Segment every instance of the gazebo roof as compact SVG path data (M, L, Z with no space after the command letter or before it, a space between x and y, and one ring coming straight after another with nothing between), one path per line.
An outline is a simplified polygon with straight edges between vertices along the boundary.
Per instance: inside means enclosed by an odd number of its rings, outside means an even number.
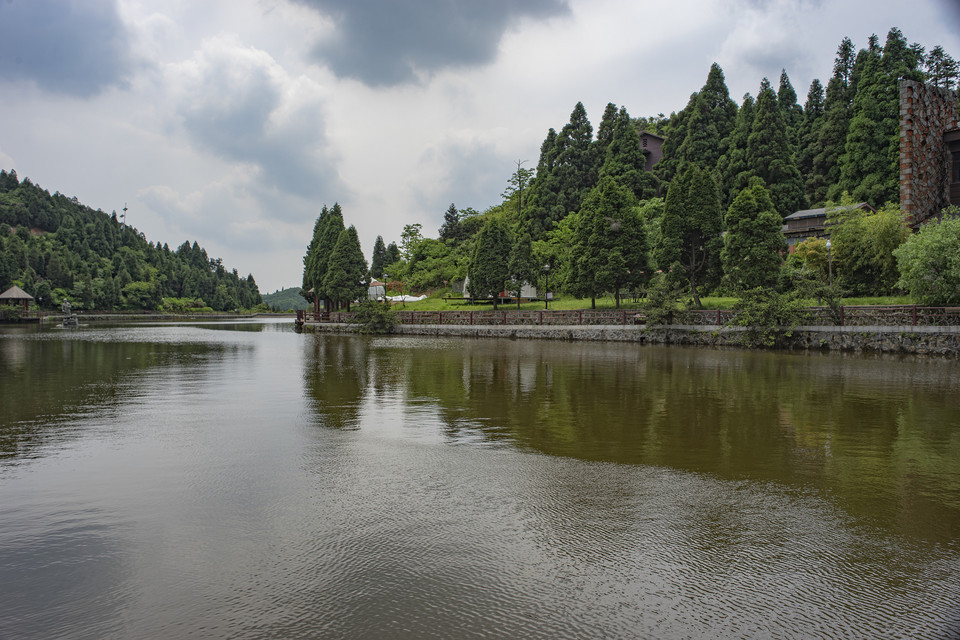
M15 285L0 295L0 300L33 300L34 298L19 287Z

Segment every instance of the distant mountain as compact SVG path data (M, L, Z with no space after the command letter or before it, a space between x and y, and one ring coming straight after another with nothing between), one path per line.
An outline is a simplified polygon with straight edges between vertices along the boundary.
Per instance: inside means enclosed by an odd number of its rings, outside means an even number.
M300 295L301 287L294 287L292 288L285 288L273 293L261 295L263 303L272 309L278 311L299 310L309 308L309 303Z

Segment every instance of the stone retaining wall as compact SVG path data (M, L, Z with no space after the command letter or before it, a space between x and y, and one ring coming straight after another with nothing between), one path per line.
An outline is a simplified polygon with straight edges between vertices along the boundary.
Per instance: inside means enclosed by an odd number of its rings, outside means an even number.
M398 325L397 335L488 338L573 340L670 344L702 346L742 346L739 339L744 329L721 326L676 325L659 327L608 325L578 326ZM960 327L938 327L890 326L828 327L799 327L786 342L783 348L802 350L830 350L960 356ZM357 333L359 326L343 323L307 323L302 329L313 332L342 334Z

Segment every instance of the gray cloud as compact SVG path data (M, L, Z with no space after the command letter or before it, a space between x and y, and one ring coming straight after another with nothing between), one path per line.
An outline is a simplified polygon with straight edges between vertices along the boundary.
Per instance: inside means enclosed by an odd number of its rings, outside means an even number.
M956 24L960 23L960 2L957 0L941 0L941 5L945 14L947 15L946 24Z
M265 52L243 47L229 40L215 40L208 43L193 61L180 67L180 74L174 81L178 117L194 143L226 160L251 165L258 169L257 180L247 188L259 197L276 191L309 199L346 191L337 174L334 154L328 149L321 103L316 95L317 87L305 79L292 78ZM290 216L290 211L275 211L276 217Z
M471 207L483 211L506 188L508 179L516 168L515 163L499 154L491 144L459 142L447 142L441 146L428 149L423 153L419 161L420 166L439 166L444 168L444 175L438 182L440 188L429 195L418 189L412 189L415 198L437 222L435 227L439 228L444 213L452 201L459 208ZM436 228L425 230L425 234L433 238L436 234ZM528 162L524 166L528 169L532 163Z
M372 0L292 0L332 18L336 24L337 34L331 41L319 43L313 53L340 76L357 79L371 86L388 86L416 80L419 73L428 73L449 67L478 65L490 62L495 58L502 35L523 19L545 19L569 13L568 0L421 0L411 2Z
M107 87L124 84L133 66L128 33L119 16L115 0L0 0L0 81L32 81L46 91L85 97L95 95Z

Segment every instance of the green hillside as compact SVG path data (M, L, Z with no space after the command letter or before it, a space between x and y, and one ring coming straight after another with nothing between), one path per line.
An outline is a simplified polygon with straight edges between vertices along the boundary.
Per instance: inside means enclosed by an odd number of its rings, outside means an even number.
M290 288L285 288L270 294L264 294L261 296L264 304L275 311L284 311L308 309L309 303L300 295L301 287L294 287Z
M252 274L241 278L236 269L228 270L219 259L213 259L195 242L186 241L174 250L159 242L151 243L142 232L99 210L94 210L58 192L52 194L27 178L21 181L15 171L0 170L0 292L15 283L48 308L55 308L68 299L74 309L191 311L208 309L219 311L253 308L261 304L261 296Z

